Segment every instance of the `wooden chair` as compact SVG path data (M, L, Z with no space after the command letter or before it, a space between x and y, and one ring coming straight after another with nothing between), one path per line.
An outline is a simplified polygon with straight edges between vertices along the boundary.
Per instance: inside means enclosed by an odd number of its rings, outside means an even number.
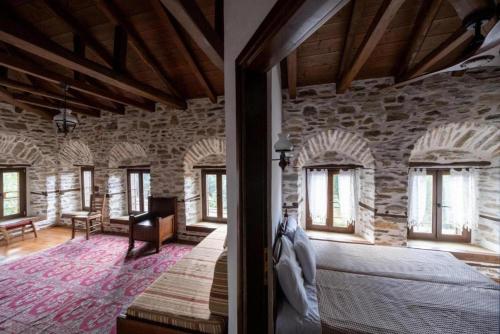
M91 194L91 205L89 213L85 215L79 215L72 217L72 240L75 236L75 230L82 230L86 232L86 239L89 240L89 234L95 232L99 227L101 232L104 232L103 224L106 211L107 203L107 199L106 195L101 195ZM81 227L77 225L84 225Z
M166 239L171 239L175 237L175 226L177 210L177 197L157 198L149 197L149 212L129 216L129 252L133 249L135 240L150 242L154 244L157 254L160 250L161 245Z

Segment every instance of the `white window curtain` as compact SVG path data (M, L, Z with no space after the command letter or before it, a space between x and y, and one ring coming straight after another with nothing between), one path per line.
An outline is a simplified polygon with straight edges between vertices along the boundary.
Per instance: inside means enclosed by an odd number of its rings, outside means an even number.
M339 202L341 215L348 225L352 224L356 222L357 215L357 211L359 199L359 192L358 188L359 182L359 175L357 171L353 169L348 170L340 170L338 175L339 189Z
M409 173L408 188L409 189L408 194L408 224L410 228L420 226L424 224L425 215L427 211L426 205L426 191L427 193L426 184L426 176L427 174L426 169L411 169Z
M309 210L313 224L318 225L326 225L327 213L327 203L328 181L328 170L311 170L307 172L308 181L308 198Z
M478 227L478 215L477 200L478 196L477 181L477 171L472 168L468 170L464 168L459 171L452 169L450 171L450 183L449 187L450 191L447 192L449 198L444 199L450 206L450 219L448 223L454 225L457 230L461 230L464 228L470 230Z

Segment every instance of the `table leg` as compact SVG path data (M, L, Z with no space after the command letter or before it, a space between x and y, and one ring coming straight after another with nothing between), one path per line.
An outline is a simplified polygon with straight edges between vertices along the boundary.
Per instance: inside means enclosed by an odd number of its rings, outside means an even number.
M75 237L75 222L74 218L71 219L72 223L72 239L76 238Z
M37 232L34 222L31 221L31 224L35 238L37 238Z
M87 220L85 221L86 227L86 240L89 240L89 228L90 228L89 224L90 224L89 220Z

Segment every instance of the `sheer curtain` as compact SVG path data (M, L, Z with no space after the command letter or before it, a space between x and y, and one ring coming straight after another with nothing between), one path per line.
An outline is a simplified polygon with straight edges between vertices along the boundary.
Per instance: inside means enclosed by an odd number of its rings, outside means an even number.
M478 227L478 216L477 199L478 195L477 182L477 171L472 168L468 170L464 168L459 171L452 169L450 171L450 180L448 196L449 198L446 199L450 206L450 212L449 223L454 225L455 229L460 230L465 229L470 230Z
M427 212L426 203L426 174L427 174L425 169L417 169L413 168L415 169L410 169L409 175L408 188L409 189L408 194L408 223L409 227L416 227L420 226L424 224L425 214Z
M358 184L359 184L357 171L353 169L348 170L340 170L338 175L339 191L339 202L341 214L347 225L355 223L357 216L357 208L359 200Z
M308 181L308 199L309 209L313 224L320 225L326 225L327 213L327 209L328 175L328 170L311 170L307 172Z

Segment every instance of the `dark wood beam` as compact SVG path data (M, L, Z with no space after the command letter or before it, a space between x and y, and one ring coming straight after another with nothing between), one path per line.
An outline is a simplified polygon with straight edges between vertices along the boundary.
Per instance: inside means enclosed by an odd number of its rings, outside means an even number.
M115 26L114 35L113 61L113 69L118 73L126 73L127 46L127 33L122 26Z
M116 25L120 26L125 30L129 37L129 41L145 64L147 64L160 79L170 92L181 99L183 97L175 87L170 77L157 59L134 27L116 4L111 0L98 0L97 5L106 16Z
M210 25L206 18L201 11L194 0L161 0L162 3L172 15L175 19L191 37L217 68L223 71L224 67L223 54L223 43L215 31Z
M224 0L215 0L215 16L214 25L215 31L223 43L224 39Z
M290 99L295 99L296 97L297 83L297 52L295 49L287 58L287 75L288 87Z
M495 1L489 0L449 0L449 3L453 6L459 17L463 20L469 15L475 12L486 10L490 9L494 11L495 4L494 6Z
M10 92L6 89L2 87L0 87L0 100L4 100L3 101L23 110L39 115L43 118L49 120L51 120L53 116L53 113L52 113L32 107L31 105L21 102L23 101L16 100Z
M26 104L41 107L48 109L55 110L59 111L62 107L64 105L60 102L48 101L31 96L24 95L20 94L15 94L11 96L16 100ZM91 109L86 109L71 107L70 109L75 112L84 114L95 117L100 117L100 111Z
M148 111L154 111L155 107L153 103L141 103L124 96L118 95L111 92L100 89L92 85L87 84L45 69L31 62L25 61L15 57L10 56L0 52L0 64L13 70L27 74L58 85L67 84L71 88L82 92L88 94L108 100L131 106Z
M473 31L467 29L463 27L461 27L434 50L425 57L417 64L411 69L398 79L398 82L408 80L422 75L426 73L434 66L459 47L466 43L470 41L473 36Z
M395 70L396 76L398 77L407 72L419 51L426 37L443 2L443 0L435 0L431 1L423 1L417 15L416 22L412 31L407 45L404 49L401 59L397 64L397 68Z
M354 45L354 41L359 21L362 16L363 10L363 0L351 0L351 13L349 21L349 25L344 42L341 59L337 73L337 81L340 81L342 76L350 64L352 60L352 56Z
M217 97L212 87L195 58L193 53L188 46L187 42L183 36L182 32L182 28L166 10L160 2L159 0L150 0L150 2L165 28L166 29L173 28L173 36L178 52L180 52L181 56L185 61L209 98L214 103L216 103Z
M73 34L73 49L74 53L82 57L85 57L85 44L82 38L77 34ZM73 71L73 76L75 80L82 80L83 78L82 74L76 71Z
M337 87L337 92L342 93L347 90L370 56L378 43L382 38L389 25L399 9L404 2L404 0L385 0L373 20L371 25L350 66L348 70L344 73Z
M28 26L24 26L22 21L11 19L8 15L4 15L0 21L0 40L45 59L68 68L72 70L77 71L133 94L158 102L171 106L179 108L186 108L186 102L152 87L144 84L124 74L118 74L111 70L101 65L78 56L56 43L37 31L31 30Z
M55 100L64 101L65 99L64 95L51 92L44 90L44 89L5 78L0 78L0 86L6 87L20 91L27 92L37 96L46 97ZM98 103L92 102L84 101L67 96L66 100L68 104L80 106L96 110L104 110L116 113L123 113L119 110L113 109Z
M43 0L47 5L68 27L72 30L74 34L78 35L82 39L83 43L87 44L107 65L112 66L113 62L113 58L110 52L105 48L103 44L98 41L93 35L84 25L80 23L78 19L57 0Z

